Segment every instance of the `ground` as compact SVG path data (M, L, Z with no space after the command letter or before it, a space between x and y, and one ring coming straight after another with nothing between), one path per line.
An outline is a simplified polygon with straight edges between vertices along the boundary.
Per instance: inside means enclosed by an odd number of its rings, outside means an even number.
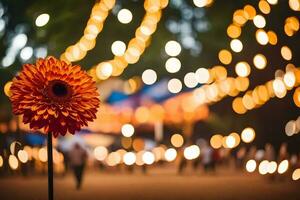
M81 190L75 190L75 184L71 173L63 177L55 177L55 200L97 199L110 200L119 200L123 199L134 200L153 200L160 199L181 200L186 199L190 200L197 199L221 199L236 200L241 199L245 200L249 199L253 200L258 199L264 200L269 199L285 199L292 200L300 199L300 195L299 182L291 181L289 176L283 180L272 181L267 177L263 177L257 174L248 174L244 172L228 172L224 171L217 174L204 174L200 172L195 173L189 172L182 175L176 175L175 170L163 169L156 169L144 174L136 171L132 174L124 172L105 172L91 171L86 172ZM20 199L25 200L43 200L47 199L47 180L46 176L23 177L18 176L14 177L5 177L0 178L0 199L5 200L9 199L16 200Z

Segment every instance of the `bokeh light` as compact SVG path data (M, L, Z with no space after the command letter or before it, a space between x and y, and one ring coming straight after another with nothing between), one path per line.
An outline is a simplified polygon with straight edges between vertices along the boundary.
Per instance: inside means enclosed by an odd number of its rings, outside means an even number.
M124 124L121 129L121 132L124 137L131 137L134 133L135 130L134 129L133 125L129 124Z

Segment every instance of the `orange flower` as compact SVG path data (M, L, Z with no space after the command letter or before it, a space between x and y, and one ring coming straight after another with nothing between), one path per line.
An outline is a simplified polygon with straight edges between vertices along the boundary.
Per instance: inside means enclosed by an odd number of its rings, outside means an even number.
M35 64L25 64L21 72L13 81L11 88L10 87L11 93L10 99L12 103L13 112L18 115L23 115L23 121L25 124L29 123L30 127L35 130L43 128L46 133L51 132L56 138L59 134L64 135L68 132L73 134L89 121L91 121L96 118L96 113L100 102L98 98L99 95L95 83L90 76L77 65L72 66L72 65L53 57L49 57L45 59L38 59Z

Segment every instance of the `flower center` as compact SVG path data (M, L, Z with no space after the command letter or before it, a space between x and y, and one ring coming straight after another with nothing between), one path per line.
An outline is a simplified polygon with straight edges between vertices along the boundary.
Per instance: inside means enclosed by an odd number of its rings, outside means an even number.
M62 102L68 100L72 95L72 89L69 85L69 84L63 81L59 80L51 80L46 90L47 94L48 97L53 100L57 102Z
M53 94L54 94L59 97L62 97L67 95L68 93L68 89L67 85L61 82L57 82L53 84L52 89Z

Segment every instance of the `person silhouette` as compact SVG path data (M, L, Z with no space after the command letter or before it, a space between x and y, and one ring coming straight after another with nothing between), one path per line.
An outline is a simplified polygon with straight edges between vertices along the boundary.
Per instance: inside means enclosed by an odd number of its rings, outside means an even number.
M74 173L74 174L76 181L76 189L80 189L82 181L83 172L84 170L87 158L87 152L78 144L80 143L75 143L69 153L69 157L70 165Z

